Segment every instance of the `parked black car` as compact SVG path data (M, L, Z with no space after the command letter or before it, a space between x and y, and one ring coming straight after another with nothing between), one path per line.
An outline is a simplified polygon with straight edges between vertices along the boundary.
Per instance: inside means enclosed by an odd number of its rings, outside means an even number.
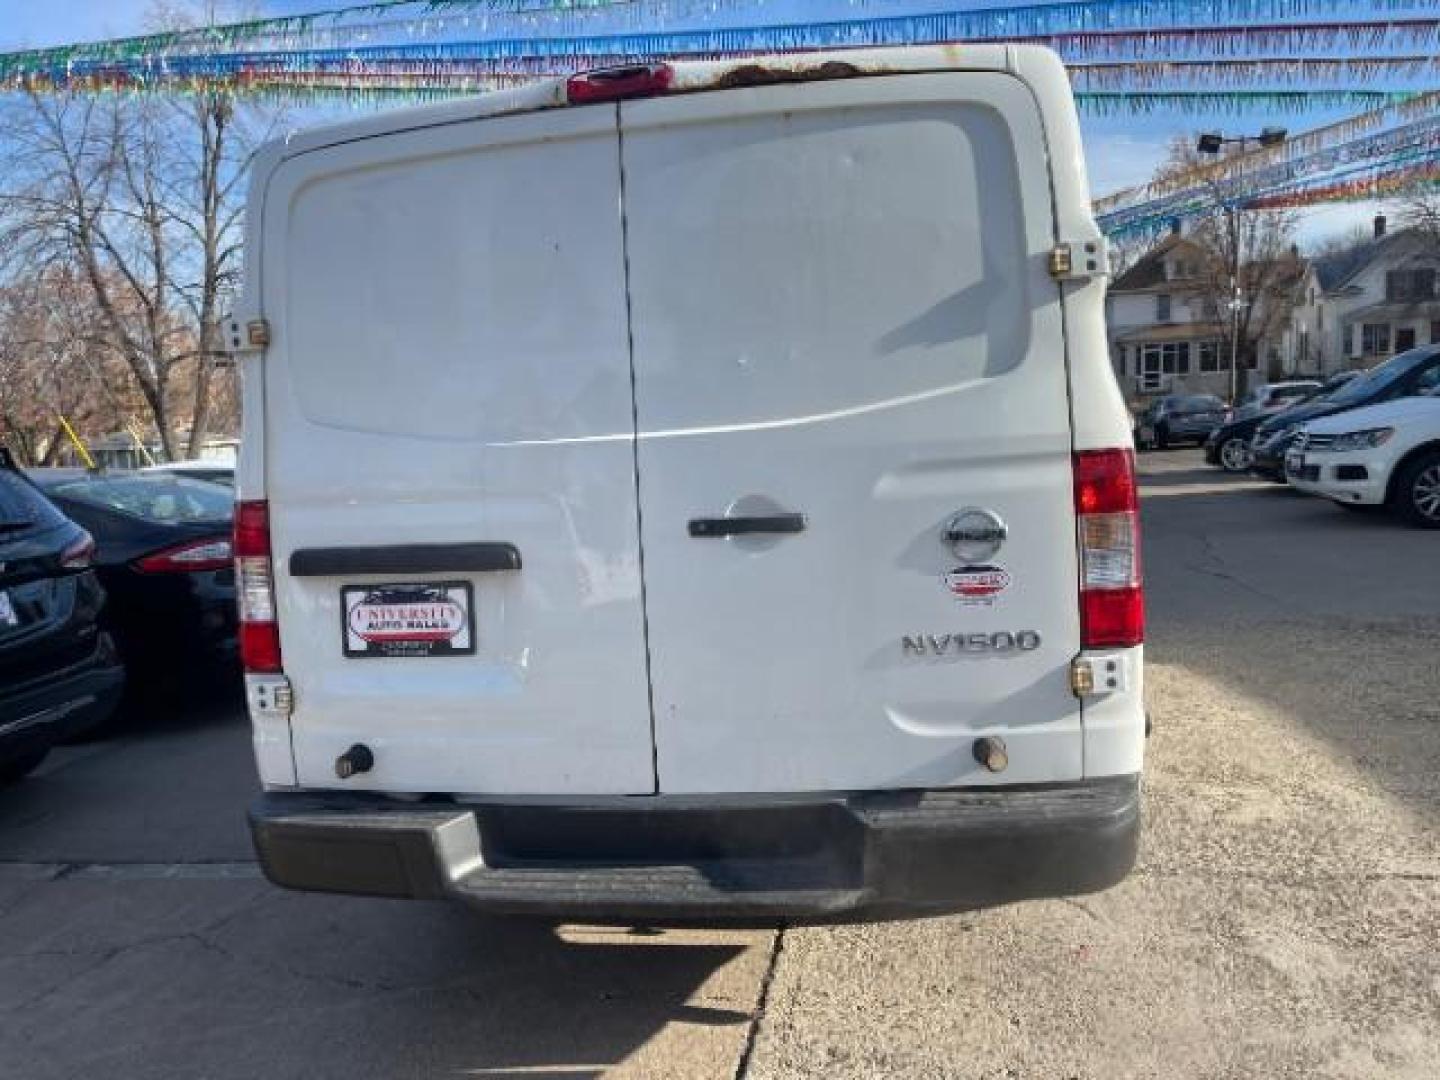
M1325 416L1425 392L1440 383L1440 346L1430 345L1407 351L1373 368L1322 399L1318 398L1269 418L1258 427L1252 443L1251 472L1280 483L1285 482L1285 455L1304 423Z
M1305 403L1317 401L1335 392L1359 375L1355 372L1343 372L1333 376L1315 390L1279 412L1258 410L1237 410L1233 417L1214 429L1204 444L1204 457L1208 464L1220 466L1228 472L1243 473L1249 469L1251 460L1251 443L1260 425Z
M230 541L234 493L223 485L160 473L123 472L88 474L74 470L38 470L32 475L49 496L95 536L97 570L110 599L106 619L130 674L135 696L149 702L238 672L234 574Z
M91 565L95 544L88 532L66 516L16 469L8 453L0 448L0 780L14 780L36 767L55 744L105 722L118 704L125 677L113 642L100 623L106 595Z
M1221 399L1212 395L1168 395L1155 400L1140 415L1137 423L1136 444L1143 449L1164 449L1183 442L1202 443L1216 426L1222 422L1225 408Z

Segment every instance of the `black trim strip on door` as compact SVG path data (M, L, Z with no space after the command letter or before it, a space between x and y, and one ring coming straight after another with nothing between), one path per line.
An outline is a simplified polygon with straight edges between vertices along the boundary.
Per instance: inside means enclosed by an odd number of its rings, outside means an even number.
M725 537L739 535L773 533L798 533L805 530L807 523L805 515L798 513L784 513L767 516L746 516L692 519L688 524L688 535L698 538Z
M413 574L516 571L522 568L521 552L512 543L481 542L434 545L402 545L297 549L289 557L289 571L292 577L317 577L384 574Z

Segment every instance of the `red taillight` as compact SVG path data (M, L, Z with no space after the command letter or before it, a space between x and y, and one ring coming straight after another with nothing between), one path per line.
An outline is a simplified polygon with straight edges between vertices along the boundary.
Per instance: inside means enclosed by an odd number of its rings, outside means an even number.
M233 524L234 557L270 555L268 504L265 500L237 502Z
M1129 647L1143 643L1144 617L1137 493L1133 451L1127 448L1077 452L1074 458L1074 485L1081 564L1082 648Z
M571 77L566 83L567 101L572 104L583 104L653 95L665 92L672 84L674 73L669 64L658 63L621 66L585 72Z
M240 624L240 652L245 671L264 673L281 671L281 656L278 629L276 622L267 501L243 501L236 504L232 545L236 570L236 585Z
M142 558L135 563L135 568L144 573L176 573L220 570L230 567L232 563L232 544L230 538L208 538L165 549Z
M274 622L263 623L241 622L239 630L239 640L241 656L244 668L247 672L260 673L279 673L282 667L278 628Z
M82 530L81 537L69 545L62 553L60 559L61 566L67 569L83 570L88 568L92 565L96 546L95 541L89 533Z

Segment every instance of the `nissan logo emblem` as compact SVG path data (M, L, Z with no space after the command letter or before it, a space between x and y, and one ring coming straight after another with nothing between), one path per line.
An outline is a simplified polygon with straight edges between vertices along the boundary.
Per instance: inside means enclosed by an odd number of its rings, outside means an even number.
M1000 517L992 511L980 508L965 508L954 514L945 524L941 533L941 541L961 561L969 564L984 563L995 555L1008 537L1008 528Z

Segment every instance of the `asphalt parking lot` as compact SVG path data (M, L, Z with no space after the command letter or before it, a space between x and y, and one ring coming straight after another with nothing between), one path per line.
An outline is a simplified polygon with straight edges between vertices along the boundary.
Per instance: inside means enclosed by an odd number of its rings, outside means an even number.
M1203 468L1194 450L1142 457L1150 629L1148 699L1158 726L1150 748L1144 851L1136 874L1106 894L909 923L767 931L668 931L559 927L486 918L452 906L284 894L259 878L242 821L254 785L244 716L222 705L56 754L32 779L0 793L0 1077L271 1077L789 1077L902 1076L988 1078L1435 1077L1440 1043L1440 537Z

